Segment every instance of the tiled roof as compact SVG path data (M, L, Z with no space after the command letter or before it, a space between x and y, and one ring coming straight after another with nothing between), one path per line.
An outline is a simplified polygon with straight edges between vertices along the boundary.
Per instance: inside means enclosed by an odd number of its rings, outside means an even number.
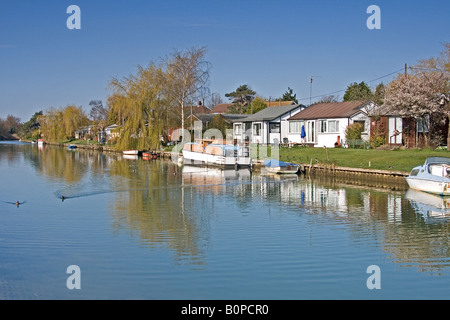
M220 104L216 105L212 110L212 113L224 113L228 112L228 108L233 105L231 104Z
M265 101L268 107L283 106L293 105L296 103L293 101Z
M346 101L348 102L323 103L312 105L303 110L292 117L288 120L307 120L311 119L332 118L345 118L350 117L360 111L361 107L365 106L366 103L362 101Z
M192 113L195 114L204 114L211 113L211 109L208 108L204 106L200 105L195 105L197 106L192 106ZM191 106L185 106L184 111L185 109L185 115L190 115L191 113Z

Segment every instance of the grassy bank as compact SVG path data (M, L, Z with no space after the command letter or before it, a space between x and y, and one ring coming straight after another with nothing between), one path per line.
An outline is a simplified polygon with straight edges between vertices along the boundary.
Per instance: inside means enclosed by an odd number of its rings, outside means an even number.
M285 147L281 147L279 152L280 160L290 162L305 164L310 164L311 160L313 164L333 164L337 166L356 168L386 170L410 172L409 171L414 167L423 163L427 157L437 156L444 157L450 157L450 152L443 150L402 150L398 149L394 150L379 150L371 149L367 150L359 149L329 148L317 148L295 147L289 148ZM263 150L252 150L253 158L257 151L264 158L270 158L271 154L269 146L266 157Z

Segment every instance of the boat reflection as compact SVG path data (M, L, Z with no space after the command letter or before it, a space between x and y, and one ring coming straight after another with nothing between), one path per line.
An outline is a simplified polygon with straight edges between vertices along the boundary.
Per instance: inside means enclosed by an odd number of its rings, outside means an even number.
M450 197L440 196L410 189L405 193L405 198L409 200L414 210L419 213L423 215L426 219L431 218L450 217Z
M251 179L251 171L248 169L239 169L241 170L214 168L202 166L196 166L184 165L182 169L182 182L183 186L189 186L187 185L195 186L199 188L204 188L213 192L214 193L225 192L230 186L230 182L234 185L238 183L249 182Z

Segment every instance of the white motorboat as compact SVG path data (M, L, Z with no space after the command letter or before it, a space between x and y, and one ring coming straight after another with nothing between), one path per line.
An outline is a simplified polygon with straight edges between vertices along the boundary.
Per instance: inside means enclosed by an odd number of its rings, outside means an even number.
M423 165L413 168L406 180L411 189L422 191L439 195L444 196L450 195L450 158L440 157L431 157L426 159L425 163Z
M184 163L190 164L191 163L222 166L251 166L251 160L248 146L237 146L229 144L226 144L221 141L209 139L199 139L194 142L184 144L182 152Z

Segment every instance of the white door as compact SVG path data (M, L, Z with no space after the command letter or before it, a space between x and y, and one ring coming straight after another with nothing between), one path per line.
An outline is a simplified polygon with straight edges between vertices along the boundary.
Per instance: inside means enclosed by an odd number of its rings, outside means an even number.
M316 141L316 135L315 122L314 120L312 121L307 121L307 125L306 127L307 133L306 131L307 136L306 138L308 143L315 143Z
M396 144L401 144L402 142L402 118L398 117L389 117L389 130L388 128L389 136L389 143Z

